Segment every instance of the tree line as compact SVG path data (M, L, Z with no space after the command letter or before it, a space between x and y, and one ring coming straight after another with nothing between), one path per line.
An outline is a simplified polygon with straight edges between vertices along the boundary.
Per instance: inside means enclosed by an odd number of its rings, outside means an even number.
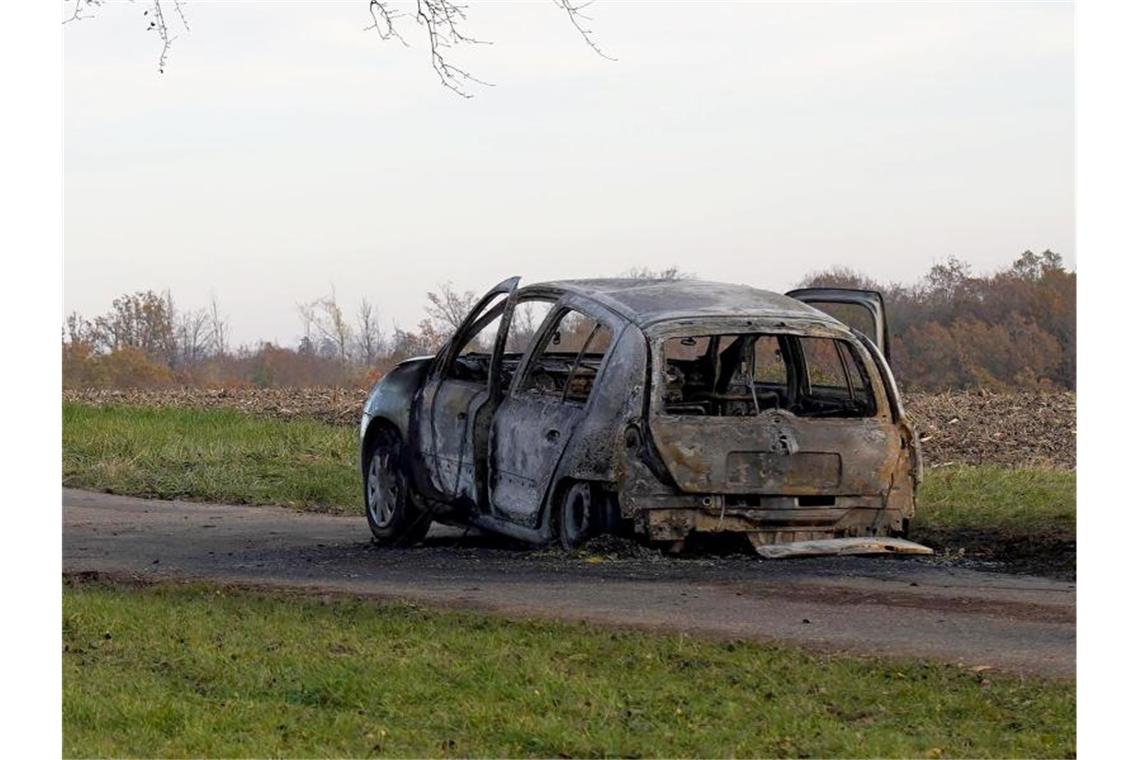
M74 311L65 321L62 343L63 383L65 388L152 388L174 386L226 387L348 387L369 385L403 359L436 352L478 300L474 291L461 292L448 283L429 293L425 316L413 330L395 325L387 334L381 327L379 310L365 298L352 311L343 307L334 292L297 305L300 333L294 346L282 346L267 340L234 347L230 345L230 323L213 298L207 309L182 310L176 305L170 292L140 291L115 298L108 313L89 319Z
M478 294L444 283L425 295L424 317L414 328L382 329L380 309L365 298L354 307L342 306L334 291L296 306L300 329L295 345L283 346L264 341L235 347L230 342L230 323L214 298L206 308L181 309L169 292L142 291L117 297L108 312L89 320L76 312L67 317L62 336L63 385L67 388L113 388L189 386L216 387L366 387L403 359L436 352L476 303ZM1065 270L1060 256L1048 250L1040 254L1025 251L1008 267L987 275L975 275L966 263L952 257L933 266L917 284L882 283L844 266L810 274L798 285L875 289L883 293L892 331L893 365L901 386L914 390L982 387L992 389L1075 388L1076 371L1076 272ZM674 279L692 276L673 268L662 270L629 270L623 275L645 279Z
M921 281L912 284L882 283L843 266L808 275L800 282L801 287L823 286L873 289L883 293L892 334L892 367L901 385L917 391L982 387L995 390L1030 389L1076 389L1076 273L1065 269L1060 255L1047 249L1041 254L1026 250L1009 266L987 275L975 275L968 264L952 257L931 267Z

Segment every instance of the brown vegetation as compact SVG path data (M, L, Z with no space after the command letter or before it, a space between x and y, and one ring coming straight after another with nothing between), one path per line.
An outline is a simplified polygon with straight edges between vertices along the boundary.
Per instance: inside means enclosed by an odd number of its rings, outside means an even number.
M956 391L905 394L906 411L911 418L920 437L924 459L928 467L938 467L954 464L1058 467L1072 469L1076 463L1076 393L1069 391L990 392L983 389L972 391Z
M910 285L878 283L859 273L841 267L809 275L800 286L826 286L874 289L883 293L893 336L892 366L903 388L930 390L979 387L996 390L1075 389L1076 369L1076 273L1064 269L1059 255L1047 250L1041 254L1026 251L1009 267L988 276L973 276L968 265L953 258L932 267L921 283Z
M459 292L448 282L426 295L425 316L411 331L396 326L388 335L380 330L377 308L364 299L354 311L344 310L333 292L297 307L302 329L295 348L264 342L231 350L228 324L215 302L207 309L179 311L169 293L140 292L116 298L109 312L90 321L75 313L67 319L62 345L64 388L170 388L184 386L212 388L367 387L405 357L435 353L478 299L474 291ZM974 276L966 265L954 259L934 266L918 285L879 284L856 272L841 267L808 276L801 285L870 288L884 292L893 338L892 364L903 390L983 389L1028 391L1075 388L1075 273L1065 270L1058 255L1046 250L1042 255L1025 252L1010 267L988 276ZM630 270L624 276L670 279L689 276L673 268L660 271Z

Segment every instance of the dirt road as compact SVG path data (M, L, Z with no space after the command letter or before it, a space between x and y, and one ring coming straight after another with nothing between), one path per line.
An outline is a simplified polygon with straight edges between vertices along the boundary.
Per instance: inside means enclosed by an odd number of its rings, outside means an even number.
M364 519L292 512L286 509L153 501L64 489L63 572L96 572L137 575L149 579L194 579L343 592L484 609L515 616L539 616L724 637L788 641L829 650L877 654L901 654L1028 673L1071 677L1075 672L1075 584L964 568L926 559L878 558L828 558L763 562L751 557L664 558L575 557L436 526L421 547L395 550L371 547Z

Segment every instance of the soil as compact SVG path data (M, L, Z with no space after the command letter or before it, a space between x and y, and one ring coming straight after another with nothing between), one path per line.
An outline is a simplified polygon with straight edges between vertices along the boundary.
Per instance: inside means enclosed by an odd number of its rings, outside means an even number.
M1032 535L1008 532L998 528L982 530L978 529L948 529L927 528L914 531L911 538L935 550L938 556L958 564L984 566L1003 572L1044 576L1075 582L1077 570L1077 543L1071 533L1058 531L1037 533Z

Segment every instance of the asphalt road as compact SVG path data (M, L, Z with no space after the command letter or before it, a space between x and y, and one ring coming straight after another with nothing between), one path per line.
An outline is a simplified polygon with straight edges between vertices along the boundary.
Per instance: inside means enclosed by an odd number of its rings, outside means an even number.
M189 579L348 593L488 610L516 617L546 617L722 637L786 641L831 651L911 656L1026 673L1066 677L1075 675L1075 583L963 567L923 558L856 557L761 561L753 557L577 557L435 525L421 547L382 550L371 545L364 519L302 513L284 509L147 500L65 489L63 495L63 573L103 573L154 580Z

